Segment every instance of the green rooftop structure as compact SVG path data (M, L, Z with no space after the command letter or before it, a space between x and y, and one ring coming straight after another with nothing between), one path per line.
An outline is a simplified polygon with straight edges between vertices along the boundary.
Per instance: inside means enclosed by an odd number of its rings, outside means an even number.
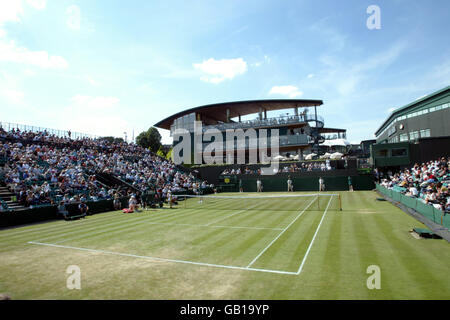
M450 155L450 106L450 86L446 87L410 103L393 111L389 117L385 120L375 133L376 139L376 144L372 145L371 156L374 167L388 167L395 168L408 166L415 163L419 163Z

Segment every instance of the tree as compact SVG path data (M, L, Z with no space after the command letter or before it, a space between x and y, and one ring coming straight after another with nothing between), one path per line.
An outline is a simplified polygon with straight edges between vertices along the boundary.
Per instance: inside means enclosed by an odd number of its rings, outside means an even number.
M161 157L166 158L166 153L162 145L161 145L159 149L156 154Z
M160 149L161 145L161 136L159 132L155 127L151 127L146 131L141 132L136 138L136 143L140 146L144 148L149 148L152 152L156 152Z
M174 160L172 158L172 154L173 148L169 148L171 149L167 152L166 157L166 159L170 160Z

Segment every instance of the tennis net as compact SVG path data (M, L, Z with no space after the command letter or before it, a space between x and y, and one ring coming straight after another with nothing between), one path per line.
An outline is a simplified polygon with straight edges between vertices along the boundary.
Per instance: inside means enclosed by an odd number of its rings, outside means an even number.
M340 194L305 194L303 195L280 195L242 196L202 195L178 195L179 207L189 209L227 210L260 210L283 211L296 211L306 209L308 211L322 211L326 209L331 210L342 210L340 198Z

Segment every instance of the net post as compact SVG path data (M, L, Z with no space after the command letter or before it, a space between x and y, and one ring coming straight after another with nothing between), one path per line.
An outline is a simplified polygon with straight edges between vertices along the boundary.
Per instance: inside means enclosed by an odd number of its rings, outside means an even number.
M342 195L338 194L339 206L339 210L342 211L342 205L341 196Z

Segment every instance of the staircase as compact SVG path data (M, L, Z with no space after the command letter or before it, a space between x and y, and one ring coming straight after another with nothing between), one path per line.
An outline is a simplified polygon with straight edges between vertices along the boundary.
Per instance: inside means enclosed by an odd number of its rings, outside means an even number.
M114 175L107 173L102 172L104 173L96 173L96 179L103 184L109 186L107 187L113 188L117 185L122 187L126 189L131 189L138 192L143 192L134 186L120 179Z
M8 188L4 186L0 186L0 200L1 200L5 201L8 206L9 209L14 210L23 210L27 209L27 208L23 206L16 201L12 201L12 197L15 195L11 192L10 192Z

